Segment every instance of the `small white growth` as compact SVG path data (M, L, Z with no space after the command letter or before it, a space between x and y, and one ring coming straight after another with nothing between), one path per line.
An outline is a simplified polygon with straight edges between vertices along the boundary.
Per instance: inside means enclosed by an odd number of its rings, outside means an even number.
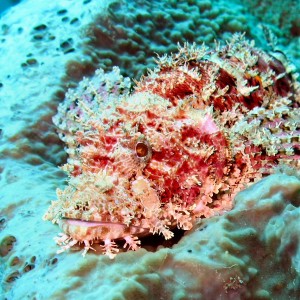
M119 251L119 249L115 242L114 242L109 239L105 239L104 241L104 245L102 246L104 254L108 256L111 260L112 259L116 256Z
M123 247L124 248L126 248L128 245L128 250L132 250L135 251L139 249L140 247L141 241L135 236L130 235L125 237L124 238L126 242Z
M54 237L54 239L57 244L57 245L61 246L61 249L57 251L57 254L59 254L69 249L73 246L78 243L78 240L76 240L69 236L63 233L59 233L57 237Z

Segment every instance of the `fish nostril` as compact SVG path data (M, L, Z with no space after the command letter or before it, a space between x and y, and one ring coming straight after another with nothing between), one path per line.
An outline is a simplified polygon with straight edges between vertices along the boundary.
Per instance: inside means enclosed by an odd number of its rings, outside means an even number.
M88 211L89 209L88 202L86 202L81 204L77 204L74 206L74 210L79 211Z

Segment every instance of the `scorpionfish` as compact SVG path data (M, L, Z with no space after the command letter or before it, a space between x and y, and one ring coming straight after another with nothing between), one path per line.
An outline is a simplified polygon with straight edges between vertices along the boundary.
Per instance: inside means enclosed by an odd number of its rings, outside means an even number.
M223 47L216 43L216 49L211 50L204 46L198 47L194 44L183 44L175 54L158 57L156 69L150 71L132 86L131 79L123 77L116 66L109 74L99 69L92 78L84 78L76 88L68 91L65 99L59 106L54 120L69 157L67 163L61 168L68 173L68 185L63 189L57 189L57 200L52 203L43 218L58 224L63 232L55 240L61 247L60 253L77 244L84 244L83 255L97 242L105 254L112 258L120 251L118 240L128 249L133 250L140 248L140 237L151 234L160 234L166 239L172 238L175 227L185 230L190 230L197 220L221 214L232 209L234 196L246 187L273 171L276 166L283 164L293 168L299 168L300 149L299 143L300 129L300 93L295 70L279 52L270 54L255 48L254 43L246 40L240 35L235 35Z

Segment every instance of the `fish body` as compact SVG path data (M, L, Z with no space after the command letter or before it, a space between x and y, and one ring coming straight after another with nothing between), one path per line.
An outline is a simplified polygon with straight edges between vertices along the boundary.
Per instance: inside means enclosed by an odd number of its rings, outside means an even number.
M169 240L173 235L172 228L177 227L188 231L199 218L207 218L231 210L235 194L269 173L281 163L299 169L300 148L299 144L300 128L300 95L296 75L290 67L271 55L257 49L242 37L235 35L226 46L210 50L205 47L198 48L194 45L183 45L177 54L160 57L157 61L157 67L139 80L131 92L131 81L121 76L118 67L108 74L99 69L93 78L83 80L75 90L69 90L54 119L69 156L68 162L62 167L69 175L68 185L63 190L57 189L57 200L53 202L43 218L59 224L64 233L56 239L63 251L78 243L85 243L84 255L91 247L91 243L98 240L102 245L104 253L113 258L119 250L115 240L124 239L126 247L136 251L140 246L139 236L150 234L160 234Z

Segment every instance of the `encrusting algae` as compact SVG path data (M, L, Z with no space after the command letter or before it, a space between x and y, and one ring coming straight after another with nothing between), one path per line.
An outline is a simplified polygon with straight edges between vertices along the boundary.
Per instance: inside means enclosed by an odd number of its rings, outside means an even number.
M183 45L177 54L160 57L157 62L158 66L146 76L136 83L134 90L130 93L131 81L127 78L123 78L116 67L109 73L98 70L93 78L83 80L76 89L68 91L65 101L61 103L53 122L58 126L60 138L67 144L68 162L61 168L69 174L68 186L63 190L57 189L58 200L53 201L43 218L58 224L63 232L56 240L63 252L78 243L85 243L84 255L91 248L93 242L101 243L105 254L112 258L120 251L114 240L123 239L128 249L137 250L140 246L139 236L151 234L161 234L167 239L172 239L174 226L188 231L199 218L206 218L231 210L233 197L250 184L271 173L275 166L282 164L299 169L300 148L299 143L300 97L299 88L293 68L274 56L257 49L240 35L234 35L224 48L217 45L216 50L209 50L204 46L198 48L194 45Z

